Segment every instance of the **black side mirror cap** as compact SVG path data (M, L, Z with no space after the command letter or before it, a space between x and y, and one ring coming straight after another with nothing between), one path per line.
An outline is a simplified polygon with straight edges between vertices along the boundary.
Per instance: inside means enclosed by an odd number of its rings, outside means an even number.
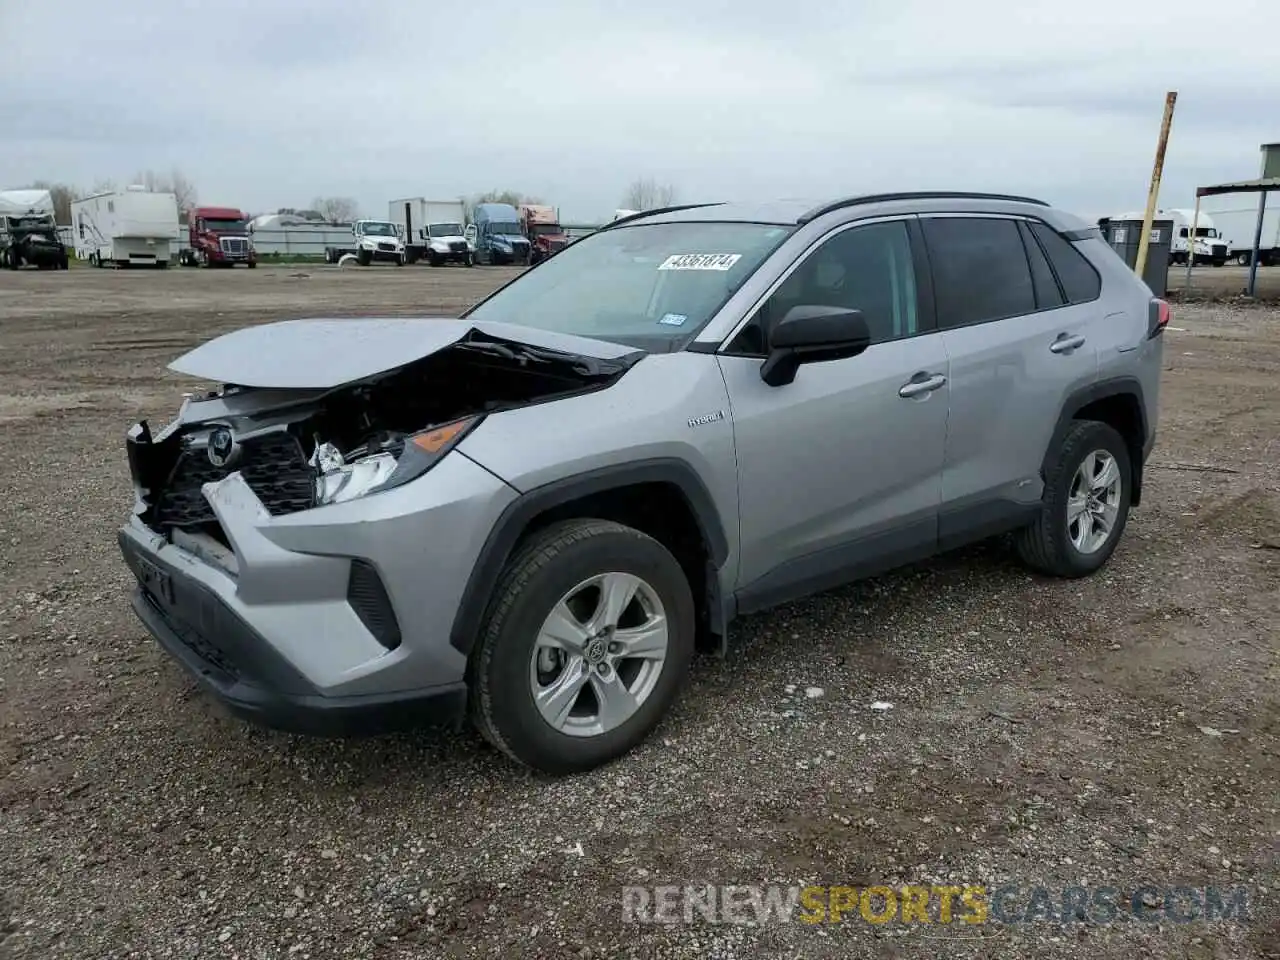
M770 386L780 386L792 382L801 364L847 358L860 354L871 345L870 331L861 310L815 305L798 305L793 307L770 330L768 355L760 371L761 379Z

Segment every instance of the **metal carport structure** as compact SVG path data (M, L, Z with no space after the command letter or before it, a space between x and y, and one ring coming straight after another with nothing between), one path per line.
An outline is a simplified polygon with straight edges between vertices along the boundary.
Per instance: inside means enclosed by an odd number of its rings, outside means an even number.
M1194 243L1201 202L1203 197L1229 194L1252 193L1259 194L1259 203L1253 242L1250 257L1250 267L1246 295L1255 296L1258 264L1258 251L1260 246L1268 193L1274 190L1280 190L1280 142L1261 145L1262 167L1260 178L1197 188L1195 210L1189 237L1189 242ZM1193 255L1188 257L1186 287L1190 287L1192 265L1195 259Z

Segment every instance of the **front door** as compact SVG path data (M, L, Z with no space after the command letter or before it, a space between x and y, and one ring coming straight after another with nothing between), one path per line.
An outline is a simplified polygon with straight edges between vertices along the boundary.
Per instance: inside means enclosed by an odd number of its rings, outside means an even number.
M738 463L740 525L739 610L746 612L832 586L931 553L936 544L949 397L948 366L944 345L917 304L917 269L912 253L912 220L889 220L843 228L826 238L785 277L720 359L732 407ZM861 309L872 331L872 347L852 358L802 365L793 383L771 388L759 378L770 325L800 303Z

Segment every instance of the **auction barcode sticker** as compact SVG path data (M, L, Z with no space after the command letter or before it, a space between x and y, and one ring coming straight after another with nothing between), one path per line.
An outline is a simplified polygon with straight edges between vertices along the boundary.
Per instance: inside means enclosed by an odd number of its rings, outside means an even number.
M677 254L669 257L657 268L661 270L698 270L729 271L741 258L741 254Z

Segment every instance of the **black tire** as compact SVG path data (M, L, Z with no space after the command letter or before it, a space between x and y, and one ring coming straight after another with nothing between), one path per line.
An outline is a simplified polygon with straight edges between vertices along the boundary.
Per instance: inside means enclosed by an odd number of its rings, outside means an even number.
M495 590L469 669L469 711L473 724L490 743L516 761L545 773L564 774L589 770L627 753L647 737L679 695L695 644L695 607L689 584L677 560L659 542L637 530L610 521L587 519L554 524L532 535L511 558ZM606 733L588 737L569 736L552 728L538 711L528 679L538 630L553 606L574 586L595 575L613 571L634 573L652 586L665 608L669 630L667 658L653 690L630 718Z
M372 261L372 255L370 251L361 249L357 253L357 260L360 266L369 266Z
M1121 539L1127 522L1133 483L1132 463L1128 447L1121 435L1110 425L1095 421L1073 421L1064 438L1058 453L1046 472L1043 500L1040 514L1031 525L1019 531L1015 541L1021 560L1034 570L1052 577L1079 578L1093 574L1106 563ZM1076 471L1089 454L1103 449L1115 459L1121 478L1117 518L1106 543L1096 551L1087 555L1076 548L1067 535L1067 504Z
M6 266L12 270L18 270L21 265L21 260L20 256L15 248L10 248L6 255Z
M246 266L250 269L255 269L257 266L257 261L248 261Z

